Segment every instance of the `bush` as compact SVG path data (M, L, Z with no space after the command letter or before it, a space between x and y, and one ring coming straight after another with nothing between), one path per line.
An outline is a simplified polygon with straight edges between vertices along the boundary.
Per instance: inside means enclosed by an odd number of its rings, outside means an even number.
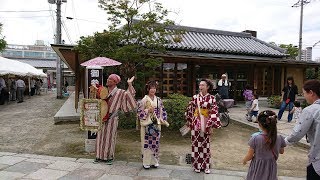
M186 110L188 104L191 99L190 97L185 96L181 94L172 94L168 96L168 98L163 101L165 109L166 109L168 118L168 122L170 123L169 129L173 130L179 130L185 123L186 122L184 114Z
M308 104L306 100L303 100L301 104L301 108L303 109L311 104Z
M119 112L119 120L118 127L122 129L132 129L136 127L136 121L137 117L136 110L133 110L133 111L125 113L123 112Z
M281 96L275 95L273 95L269 97L268 96L267 101L270 107L279 109L281 105L282 101Z

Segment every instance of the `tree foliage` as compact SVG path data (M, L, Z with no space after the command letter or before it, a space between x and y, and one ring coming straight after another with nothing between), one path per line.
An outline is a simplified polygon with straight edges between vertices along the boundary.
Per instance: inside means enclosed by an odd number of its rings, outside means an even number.
M289 54L289 57L295 59L298 55L298 50L297 46L295 46L291 44L281 44L278 46L284 49L286 49L286 53Z
M7 44L5 40L4 39L4 38L1 33L2 32L2 28L3 24L1 22L0 25L0 52L2 52L5 48Z
M168 30L165 28L175 24L173 21L166 19L168 12L161 4L151 0L99 0L99 7L105 10L109 17L108 19L110 23L109 29L102 32L96 32L93 36L81 37L76 48L80 53L83 58L88 59L98 56L103 56L115 59L116 60L122 62L121 66L113 68L106 68L108 74L110 71L120 73L125 79L136 74L137 78L135 86L141 90L144 88L145 79L150 77L157 73L156 69L162 64L162 58L152 56L151 53L154 52L160 53L165 51L164 45L173 41L179 41L179 38L167 38L170 36L179 35L180 31Z

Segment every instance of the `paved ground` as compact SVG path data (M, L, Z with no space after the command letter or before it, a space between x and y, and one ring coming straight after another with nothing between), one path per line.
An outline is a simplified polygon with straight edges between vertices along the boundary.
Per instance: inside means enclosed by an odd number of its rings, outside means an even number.
M100 163L96 164L92 163L92 159L58 157L29 154L20 154L5 152L0 152L0 179L6 180L15 179L44 179L48 180L53 179L62 179L60 180L69 179L87 179L110 180L140 180L144 179L149 180L153 179L166 180L176 179L195 180L240 180L245 179L246 172L229 171L219 170L212 170L211 174L197 173L193 172L190 167L181 166L163 165L157 169L143 170L140 163L134 163L121 161L117 161L112 165L108 165ZM301 180L305 178L284 177L280 175L279 180Z

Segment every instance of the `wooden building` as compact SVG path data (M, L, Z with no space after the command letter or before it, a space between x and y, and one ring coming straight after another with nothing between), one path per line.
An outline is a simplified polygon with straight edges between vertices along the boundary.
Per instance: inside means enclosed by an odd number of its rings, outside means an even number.
M232 85L230 89L230 97L236 99L241 99L243 90L246 84L251 84L255 92L261 96L279 95L286 82L288 75L293 77L301 94L302 90L302 86L305 79L305 73L307 68L314 68L318 72L319 63L311 61L307 62L288 59L285 50L255 38L256 32L252 31L242 32L234 32L206 29L181 26L172 26L167 30L182 29L185 33L180 36L182 42L167 44L167 53L152 53L153 56L164 57L164 62L159 70L162 72L158 77L152 77L159 80L160 84L160 94L164 97L172 93L181 93L190 96L197 92L197 83L202 78L208 78L216 81L220 79L222 73L228 73L228 78ZM67 65L75 71L77 78L81 77L79 64L85 60L79 59L79 55L73 50L73 46L65 45L52 45L53 48Z

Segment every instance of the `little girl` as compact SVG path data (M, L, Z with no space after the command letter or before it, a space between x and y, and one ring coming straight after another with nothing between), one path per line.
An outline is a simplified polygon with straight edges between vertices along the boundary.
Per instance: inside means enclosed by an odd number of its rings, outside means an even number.
M245 106L247 111L246 118L247 116L247 120L250 112L249 111L252 104L253 98L253 93L251 89L249 84L248 83L245 87L245 89L243 93L243 94L245 101Z
M299 101L295 101L294 103L294 107L290 112L290 114L293 114L293 117L297 123L298 121L298 120L302 111L302 109Z
M277 165L276 161L277 161L279 154L284 154L284 148L286 145L283 137L277 134L277 127L276 125L277 121L277 117L275 112L268 110L261 112L258 116L258 124L262 131L261 133L255 136L252 136L248 143L250 147L246 155L243 160L244 165L251 160L250 166L249 167L247 176L247 180L277 180Z
M258 98L260 97L256 94L254 94L253 97L253 101L250 109L249 110L250 113L247 120L251 122L257 123L258 122L257 119L259 108L259 103ZM252 118L254 115L254 120L252 120Z

